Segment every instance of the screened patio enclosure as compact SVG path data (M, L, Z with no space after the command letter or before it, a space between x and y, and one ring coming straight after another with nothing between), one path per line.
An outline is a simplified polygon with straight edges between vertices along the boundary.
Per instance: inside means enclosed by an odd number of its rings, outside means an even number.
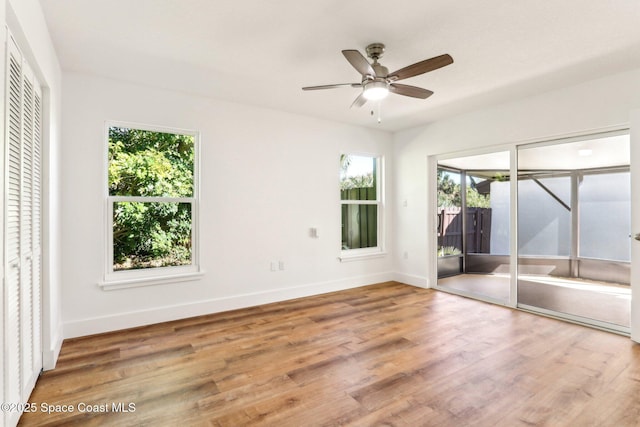
M629 332L631 229L630 205L629 136L625 132L519 146L508 150L484 154L438 160L437 255L437 288L506 305L510 305L622 332Z

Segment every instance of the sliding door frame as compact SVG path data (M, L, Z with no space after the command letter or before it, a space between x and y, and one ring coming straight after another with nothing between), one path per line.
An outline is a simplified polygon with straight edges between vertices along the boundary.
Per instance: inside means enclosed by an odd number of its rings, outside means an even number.
M517 196L517 181L510 180L510 212L509 273L510 277L509 296L507 300L503 300L484 295L438 285L437 258L437 230L438 224L436 209L427 209L428 231L428 242L427 247L429 256L428 263L428 283L431 288L475 299L486 302L513 308L517 308L517 250L517 242L513 242L517 226L517 205L514 201ZM433 185L428 186L428 201L427 206L437 206L437 177L438 165L440 161L454 158L475 156L503 152L509 152L509 164L510 176L514 176L514 167L517 154L517 145L513 144L494 146L479 149L429 156L427 160L427 169L428 177L433 181ZM463 209L466 208L466 178L461 180L461 193ZM465 247L466 228L463 224L463 252ZM463 215L463 223L466 222L466 215ZM466 173L462 173L461 177L466 177Z
M599 171L584 172L577 170L567 172L571 185L570 249L569 256L571 275L577 272L577 262L581 259L579 249L580 220L579 215L579 178L584 175L609 172L615 170L631 170L628 166L602 167ZM571 322L625 335L630 335L630 327L572 314L529 305L517 302L517 308L527 311ZM595 131L584 135L553 139L537 143L520 144L516 146L516 158L521 150L536 148L549 147L594 139L624 135L630 135L629 126L613 130ZM518 276L516 276L515 285L517 289ZM516 253L516 264L520 254ZM517 160L516 167L520 168ZM516 240L518 235L516 230Z
M634 199L634 189L640 188L640 149L634 149L634 141L640 145L640 109L632 113L632 124L616 126L556 137L491 146L480 149L459 151L455 152L428 156L427 161L428 182L432 184L427 186L427 206L437 206L437 176L438 164L442 160L508 151L510 158L510 252L509 257L510 289L508 301L504 301L461 290L438 286L437 267L437 220L436 209L431 208L427 210L428 227L427 231L428 269L428 286L443 291L491 303L497 304L567 321L630 336L635 342L640 342L640 308L635 310L632 303L631 311L630 328L609 323L525 305L518 303L518 170L518 153L520 149L555 145L577 141L626 134L630 134L631 157L630 161L632 221L631 226L632 236L635 232L640 235L640 219L633 220L640 215L640 191L635 190L638 194ZM637 277L640 271L640 243L632 240L631 247L631 294L640 294L640 283L635 283L632 277ZM572 241L577 238L572 232ZM634 168L634 157L638 159ZM572 220L573 228L576 221Z

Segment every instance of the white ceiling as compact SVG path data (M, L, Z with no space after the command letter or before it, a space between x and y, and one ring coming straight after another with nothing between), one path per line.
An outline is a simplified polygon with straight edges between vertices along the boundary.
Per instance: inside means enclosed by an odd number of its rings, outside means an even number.
M530 95L640 66L640 0L486 0L482 1L420 0L272 0L268 1L212 0L40 0L63 70L88 73L218 98L392 131L408 128L480 107ZM382 104L382 124L377 123L368 104L358 110L348 108L359 92L354 87L303 93L301 86L359 82L359 75L340 54L342 49L363 49L371 42L383 42L387 48L381 63L392 70L447 52L456 61L449 66L402 82L433 90L436 94L424 101L391 94Z

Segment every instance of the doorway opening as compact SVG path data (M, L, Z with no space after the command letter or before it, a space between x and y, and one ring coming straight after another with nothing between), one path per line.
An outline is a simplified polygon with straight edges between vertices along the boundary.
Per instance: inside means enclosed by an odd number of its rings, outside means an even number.
M510 207L510 151L501 151L492 153L447 159L438 161L437 176L438 187L437 192L438 205L437 210L438 227L437 234L438 243L437 250L438 287L500 304L508 304L510 300L510 280L511 276L510 241L511 232Z

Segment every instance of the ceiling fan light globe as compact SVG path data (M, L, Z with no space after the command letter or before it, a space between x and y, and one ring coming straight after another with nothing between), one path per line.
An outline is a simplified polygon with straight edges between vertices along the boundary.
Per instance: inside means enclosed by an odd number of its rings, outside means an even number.
M388 84L383 81L373 81L368 83L364 86L363 95L367 100L380 100L385 98L389 93Z

